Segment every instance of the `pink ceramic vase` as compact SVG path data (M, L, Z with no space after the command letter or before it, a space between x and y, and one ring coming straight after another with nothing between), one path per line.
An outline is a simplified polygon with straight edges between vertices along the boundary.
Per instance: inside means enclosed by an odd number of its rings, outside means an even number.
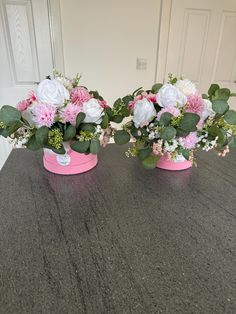
M192 162L187 160L181 155L177 156L176 160L168 159L167 155L165 155L161 157L157 163L156 167L167 170L184 170L189 168L192 167Z
M43 162L45 169L53 173L64 175L70 175L82 173L87 171L93 168L97 165L98 160L97 155L92 154L88 154L88 155L78 153L70 149L63 155L57 154L51 151L52 150L45 149L44 151Z

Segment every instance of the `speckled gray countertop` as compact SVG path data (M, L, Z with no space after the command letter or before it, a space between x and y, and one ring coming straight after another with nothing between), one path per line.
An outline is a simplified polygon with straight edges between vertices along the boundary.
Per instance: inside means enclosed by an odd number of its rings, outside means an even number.
M125 147L110 145L100 153L100 161L97 167L88 173L75 176L60 176L46 172L42 166L42 152L35 153L20 149L12 152L0 175L0 314L25 313L95 313L144 313L217 314L236 313L236 150L223 159L218 157L212 152L207 154L201 153L198 157L198 167L180 172L170 172L163 170L146 171L138 161L124 156Z

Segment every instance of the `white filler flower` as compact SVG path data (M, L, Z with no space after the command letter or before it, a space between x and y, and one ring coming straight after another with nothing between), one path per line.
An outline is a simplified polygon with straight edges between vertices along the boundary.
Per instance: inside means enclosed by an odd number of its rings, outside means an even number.
M83 111L86 115L86 116L83 122L89 123L93 123L100 124L102 120L102 115L104 110L96 99L93 98L83 104Z
M149 101L145 98L141 99L143 100L139 100L135 102L133 113L133 120L136 128L137 128L144 125L145 124L150 122L156 115L156 111L152 102Z
M170 107L176 107L177 105L180 107L184 106L186 104L187 100L186 96L177 88L174 85L170 84L167 84L163 85L157 94L156 97L157 102L160 106L165 108Z
M184 80L178 80L175 85L185 96L193 95L197 92L196 85L194 83L187 79L182 79Z
M65 100L68 100L70 97L68 90L66 89L62 83L55 79L51 80L49 79L45 79L38 85L37 92L37 97L40 102L49 104L54 105L57 107L59 107L63 106Z

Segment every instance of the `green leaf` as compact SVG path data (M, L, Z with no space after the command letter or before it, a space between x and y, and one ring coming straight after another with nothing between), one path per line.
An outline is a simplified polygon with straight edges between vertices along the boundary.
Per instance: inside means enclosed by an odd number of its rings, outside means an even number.
M78 128L81 123L85 118L86 117L85 113L81 112L77 115L76 122L76 128Z
M142 90L142 87L140 87L134 91L132 95L134 97L138 92ZM132 99L133 101L133 98Z
M90 145L90 141L86 141L80 142L81 141L77 141L71 144L72 151L73 150L79 153L85 153L88 149Z
M218 126L211 126L208 130L209 135L214 137L214 138L218 136L218 138L217 142L223 145L226 142L227 138L225 130L222 129L217 127Z
M113 115L113 120L112 118L113 122L117 123L121 123L123 119L123 117L119 115L115 115L114 117Z
M224 100L213 100L212 103L212 107L213 111L220 114L224 114L229 108L229 107L228 103Z
M184 115L179 125L179 128L187 132L191 132L196 130L196 126L200 119L200 116L196 114L192 113L184 113Z
M163 140L168 141L174 138L176 134L176 129L174 127L170 126L163 128L160 133L160 136Z
M49 128L45 126L44 126L40 127L40 128L36 130L35 137L37 142L42 146L46 144L47 144L48 140L48 138Z
M232 93L231 92L230 97L236 97L236 93Z
M0 121L7 125L20 120L21 118L21 114L17 109L13 107L8 105L4 105L0 110Z
M214 99L217 100L223 100L227 101L230 97L231 92L230 91L228 88L219 88L221 89L217 89L215 93Z
M229 147L232 148L236 147L236 136L232 136L232 137L229 143Z
M35 135L32 135L28 141L26 145L26 147L30 150L35 151L40 149L41 147L42 149L42 145L41 145L37 142L36 137Z
M155 94L156 94L163 85L164 84L158 83L157 83L153 85L151 91L152 89L152 93Z
M128 143L130 140L130 136L128 132L124 130L120 130L116 131L116 132L114 136L114 140L116 144L121 145Z
M145 147L141 149L138 151L138 155L137 156L142 160L143 160L148 157L151 153L152 152L152 148L150 146L146 146L148 147Z
M166 112L162 114L160 118L160 125L167 126L169 125L171 120L173 116L171 113L167 112Z
M116 108L123 104L122 100L123 99L119 98L114 102L113 107L114 108Z
M208 95L211 97L215 95L215 93L219 88L220 90L220 86L217 84L211 84L211 85L208 91Z
M133 96L132 95L128 95L122 98L122 99L125 105L128 106L129 102L133 100Z
M206 94L202 94L202 98L204 99L208 99L208 95Z
M92 139L90 145L90 153L93 154L97 154L100 148L100 142L99 140L95 138L96 139Z
M104 114L106 115L104 115L101 123L101 127L102 129L106 129L108 127L109 123L109 118L107 113Z
M182 148L181 153L186 160L189 160L190 152L188 149L183 149Z
M112 109L109 107L108 107L105 109L107 116L108 114L109 120L112 119L112 114L113 116L112 112Z
M80 130L87 131L93 133L94 133L96 129L95 125L94 125L90 123L82 123L80 127L82 129Z
M235 125L236 123L236 111L232 110L228 110L224 116L225 121L229 124L231 125Z
M65 154L66 152L64 146L60 147L62 148L57 149L53 147L51 147L52 151L57 154Z
M149 156L145 158L142 162L143 166L147 169L154 169L156 166L157 162L160 158L160 156Z
M68 141L74 138L76 134L76 127L72 125L69 125L66 129L64 135L63 139L65 140L63 141Z
M23 124L20 120L19 120L8 124L8 126L2 129L0 129L0 135L4 136L6 138L8 137L19 129Z

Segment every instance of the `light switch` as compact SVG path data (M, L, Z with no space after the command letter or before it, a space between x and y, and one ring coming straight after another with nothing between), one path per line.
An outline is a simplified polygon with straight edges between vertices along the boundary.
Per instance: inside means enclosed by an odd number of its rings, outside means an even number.
M147 59L143 58L137 58L136 65L136 69L139 70L146 70L147 68Z

